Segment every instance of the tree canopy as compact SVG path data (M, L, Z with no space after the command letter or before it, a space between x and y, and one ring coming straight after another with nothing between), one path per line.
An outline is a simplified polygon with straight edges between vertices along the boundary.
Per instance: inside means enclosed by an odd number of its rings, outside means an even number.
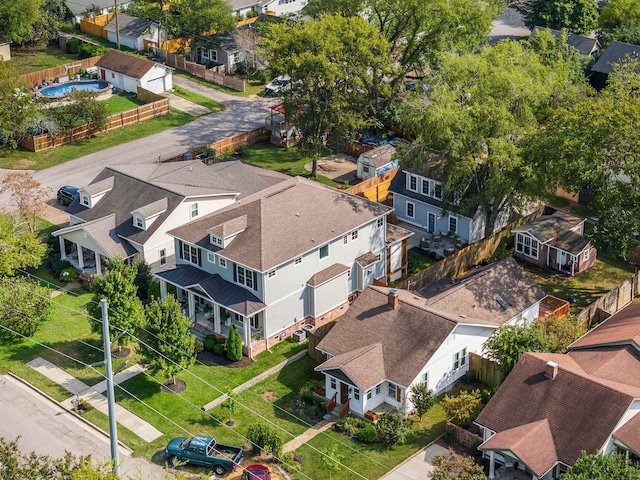
M33 178L32 174L28 172L14 171L6 174L0 186L0 194L8 194L9 198L9 203L26 221L31 232L37 234L37 219L46 207L45 201L50 191Z
M522 141L541 128L542 122L554 105L573 97L578 90L571 80L572 69L564 58L541 58L532 48L515 41L503 41L492 47L485 47L479 53L459 55L449 53L443 57L441 68L426 77L429 90L408 95L403 108L404 121L408 128L416 133L415 147L400 160L405 166L423 171L438 170L444 181L444 208L455 206L463 211L475 211L478 207L485 220L485 237L492 233L497 219L522 210L530 200L544 195L545 189L540 177L545 168L543 162L538 166L522 158Z
M537 26L561 30L565 29L573 33L585 35L589 35L596 26L598 19L598 8L596 0L535 0L524 8L524 16L525 24L531 29Z
M600 454L590 455L583 451L580 457L573 466L568 469L565 473L561 475L561 480L640 480L640 471L632 465L628 464L622 455L604 455Z
M501 367L506 375L511 371L526 352L542 352L546 351L545 340L541 330L523 325L503 325L493 332L484 345L483 350L489 359L498 363Z
M32 97L31 93L27 91L26 85L20 81L19 77L16 71L8 66L7 62L0 62L0 100L0 137L5 138L9 147L16 149L19 132L24 132L33 122L38 112L36 104L32 101ZM2 14L0 11L0 23L2 20Z
M483 471L482 466L478 465L472 457L464 455L459 455L451 450L446 454L439 454L435 456L432 462L435 468L432 472L428 474L431 480L486 480L486 476Z
M169 18L169 25L176 30L179 35L184 36L188 35L198 37L213 33L224 34L231 32L235 25L235 21L229 3L224 0L173 0L171 3L172 7L171 11L172 15ZM192 42L192 50L197 43L198 42Z
M286 115L290 117L302 133L304 147L313 152L315 160L322 148L322 136L330 132L351 136L359 129L368 124L374 104L383 85L382 78L387 69L389 45L371 25L359 17L346 18L335 15L325 15L319 19L306 22L285 23L274 25L264 39L264 54L274 75L289 75L291 87L282 91Z
M16 43L20 43L31 38L33 25L38 21L40 13L40 7L44 4L44 0L25 0L21 1L9 0L0 0L0 38L6 38Z
M28 337L33 336L41 325L48 321L52 312L49 296L50 290L36 282L21 276L0 278L0 325L7 328L0 329L0 339L18 339L23 336Z
M599 38L606 45L612 40L635 44L640 44L640 2L633 0L611 0L603 7L598 20L598 24L600 29Z
M20 215L16 213L0 213L0 276L13 275L16 270L27 267L38 267L41 263L47 251L47 247L37 236L34 232L29 229L28 222Z

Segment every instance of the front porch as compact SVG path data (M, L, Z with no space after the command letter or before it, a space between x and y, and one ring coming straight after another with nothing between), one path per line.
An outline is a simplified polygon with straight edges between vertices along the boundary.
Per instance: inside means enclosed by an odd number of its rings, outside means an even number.
M106 268L107 257L98 252L83 246L78 243L72 242L61 236L58 237L60 248L61 260L66 260L70 262L76 270L89 276L94 275L102 275Z

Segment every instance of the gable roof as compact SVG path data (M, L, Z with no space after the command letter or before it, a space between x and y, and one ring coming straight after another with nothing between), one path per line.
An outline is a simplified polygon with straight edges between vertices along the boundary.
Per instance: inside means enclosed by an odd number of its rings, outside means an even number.
M578 255L587 247L591 244L590 240L572 230L571 229L583 223L584 219L562 212L556 212L551 215L546 215L539 218L517 228L513 229L513 232L525 232L533 236L541 243L550 245L556 248L570 253L574 255Z
M390 144L384 144L363 153L363 156L371 158L376 168L386 165L391 162L396 152L395 148Z
M230 260L261 272L269 270L318 247L390 212L390 207L299 177L294 177L259 192L243 200L169 232L179 239L217 253ZM232 242L223 249L211 244L207 232L210 228L245 215L247 219L247 228L238 234Z
M114 2L111 0L75 0L71 1L65 1L65 3L74 16L79 16L86 10L94 4L102 10L114 7ZM121 7L128 5L129 1L118 2Z
M118 29L120 35L133 38L138 38L151 28L157 24L154 22L136 17L123 13L118 13ZM105 31L110 32L116 32L116 21L115 16L104 28Z
M130 55L114 50L110 50L98 60L95 65L98 67L119 73L133 78L140 79L156 65L155 62Z
M576 361L567 354L526 353L507 377L502 385L476 419L476 423L496 432L502 432L543 420L548 420L551 436L528 438L521 441L515 438L510 439L518 449L533 451L540 449L545 455L540 457L539 470L534 470L534 465L527 465L540 477L546 472L545 467L550 461L549 455L555 447L557 457L554 462L559 461L572 466L583 450L591 454L599 451L635 398L640 397L640 388L604 380L587 374ZM545 368L548 360L558 364L558 374L553 379L545 377ZM491 444L486 442L481 447L489 449ZM544 439L547 445L540 445Z
M640 349L640 301L635 301L630 304L595 327L573 343L568 347L569 351L598 346L633 344L635 347Z
M625 58L627 56L638 59L640 56L640 46L622 42L612 41L603 52L597 62L593 66L591 70L595 72L608 74L612 72L616 64L620 64Z
M613 436L638 455L640 455L640 413L638 413L613 433Z
M600 45L597 38L592 38L568 32L567 33L567 45L576 49L581 55L588 56L592 54L595 51L599 49ZM557 39L561 38L563 32L548 28L536 26L533 30L532 35L540 31L550 31L555 38Z
M448 279L443 279L432 284L421 290L420 294L426 298L426 306L431 309L446 312L462 319L478 319L490 323L488 319L499 324L505 323L518 314L543 299L546 295L523 269L517 263L513 258L508 258L483 267L472 270L462 277L454 280Z

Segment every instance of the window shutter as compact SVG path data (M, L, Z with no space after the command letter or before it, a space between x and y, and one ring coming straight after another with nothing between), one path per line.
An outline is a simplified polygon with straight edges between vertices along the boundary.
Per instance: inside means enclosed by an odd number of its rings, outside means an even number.
M200 248L197 248L197 260L198 266L202 266L202 252Z
M253 271L253 289L257 291L257 281L258 275L257 277L257 272Z
M233 274L234 282L237 282L237 266L234 262L233 269Z
M401 388L398 386L396 386L396 401L400 402L401 400Z
M183 243L182 241L178 241L178 245L179 257L180 259L184 259L183 256Z

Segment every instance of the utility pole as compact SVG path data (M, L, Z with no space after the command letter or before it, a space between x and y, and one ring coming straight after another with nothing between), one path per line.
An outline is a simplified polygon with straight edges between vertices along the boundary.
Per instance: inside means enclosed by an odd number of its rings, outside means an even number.
M116 29L117 47L119 51L120 49L120 37L119 33L118 16L118 5L117 0L114 0L115 10L115 19Z

